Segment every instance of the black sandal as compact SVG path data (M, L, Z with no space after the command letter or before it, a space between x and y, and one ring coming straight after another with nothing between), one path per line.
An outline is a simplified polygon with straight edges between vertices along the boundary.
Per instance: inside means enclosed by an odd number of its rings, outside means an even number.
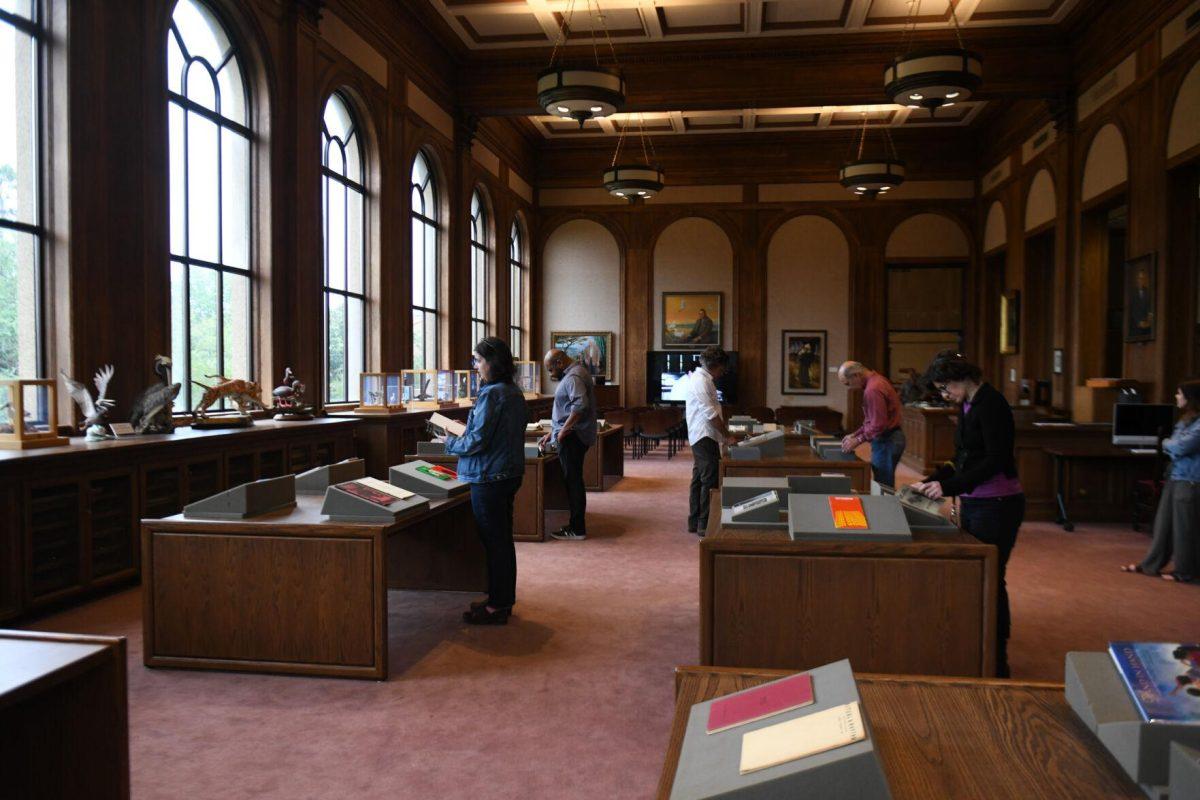
M503 608L493 611L489 611L486 605L478 607L472 606L470 611L464 612L462 616L464 622L475 625L506 625L512 610Z
M1168 573L1163 573L1161 576L1163 579L1181 583L1190 583L1194 580L1194 576L1184 575L1177 572L1172 572Z

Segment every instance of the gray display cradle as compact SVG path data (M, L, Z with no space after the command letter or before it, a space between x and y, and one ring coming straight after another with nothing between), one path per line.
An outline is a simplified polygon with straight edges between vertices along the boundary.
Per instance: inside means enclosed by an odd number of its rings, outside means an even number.
M446 455L445 442L421 441L417 443L416 455Z
M745 426L749 425L750 426L760 424L759 420L751 416L745 415L734 415L729 418L728 423L731 426L736 425Z
M809 670L812 677L815 702L805 707L710 735L705 732L712 700L696 704L691 709L670 798L674 800L704 800L708 798L738 798L742 800L783 800L787 798L853 798L857 800L884 800L892 796L877 752L866 709L862 704L848 659ZM739 772L742 738L746 733L858 700L868 737L859 742L744 775Z
M366 476L365 461L358 458L351 458L333 464L317 467L302 473L296 476L296 494L323 494L328 486L358 479Z
M834 494L853 494L853 486L851 478L845 475L837 474L835 475L815 475L789 476L787 480L789 485L789 493L796 494L820 494L827 495Z
M781 431L773 431L750 438L730 448L730 457L734 460L758 460L781 457L785 455L785 434Z
M1171 779L1169 792L1171 800L1200 800L1200 750L1177 743L1172 743L1170 750L1169 766Z
M817 452L823 444L831 444L835 443L840 446L841 439L827 434L816 433L809 436L809 442L810 448Z
M848 453L842 451L840 443L834 443L829 445L822 444L817 451L817 455L823 460L838 462L850 462L859 460L857 456L853 451Z
M1191 747L1200 747L1200 725L1158 722L1152 723L1142 719L1109 653L1105 652L1069 652L1066 657L1065 674L1065 691L1067 702L1089 729L1093 731L1122 767L1149 797L1157 799L1166 797L1170 777L1170 745L1174 742Z
M790 494L789 499L789 532L793 540L808 541L887 542L908 542L912 540L912 534L903 509L895 497L859 495L869 528L857 530L840 530L835 527L827 495Z
M296 479L294 475L286 475L275 478L267 478L243 484L199 501L186 505L183 510L183 517L190 519L240 520L259 516L272 512L294 507L296 503Z
M543 457L545 454L541 452L537 443L524 443L524 458L529 459Z
M402 518L429 509L429 499L420 495L415 495L406 499L398 499L387 506L381 506L346 492L335 486L329 486L321 510L331 521L341 522L386 523L394 522Z
M721 492L721 522L723 526L771 529L787 529L786 517L780 513L786 511L786 498L789 490L787 478L759 477L726 477L722 483ZM776 491L781 496L777 503L734 517L731 506L762 494L767 491Z
M393 485L413 492L424 497L442 499L458 496L469 491L469 484L458 480L442 481L430 477L418 471L419 467L431 467L435 465L419 460L393 466L389 470L389 482Z

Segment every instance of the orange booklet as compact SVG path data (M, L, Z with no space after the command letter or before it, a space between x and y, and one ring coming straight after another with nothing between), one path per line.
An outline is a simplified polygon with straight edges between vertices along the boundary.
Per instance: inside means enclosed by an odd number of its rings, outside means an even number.
M829 496L829 502L835 526L839 529L865 529L869 528L860 497L850 496Z

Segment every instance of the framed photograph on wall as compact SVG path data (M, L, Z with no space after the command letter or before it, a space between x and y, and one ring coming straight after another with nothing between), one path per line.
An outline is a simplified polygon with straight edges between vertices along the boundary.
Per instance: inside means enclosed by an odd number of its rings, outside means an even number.
M722 292L663 292L662 297L662 349L702 349L710 345L719 345L722 340Z
M783 330L782 335L782 365L781 392L786 395L826 395L827 355L827 330Z
M1124 276L1124 342L1141 342L1155 340L1156 316L1156 256L1154 252L1126 261Z
M1001 294L1000 301L1000 321L999 352L1003 355L1011 355L1019 352L1020 310L1020 290L1008 290Z
M582 364L589 370L593 377L602 377L608 381L615 380L613 340L615 335L611 332L593 332L560 331L550 333L551 347L563 350L569 356Z
M1064 373L1064 350L1060 348L1055 348L1053 351L1053 374L1060 375Z

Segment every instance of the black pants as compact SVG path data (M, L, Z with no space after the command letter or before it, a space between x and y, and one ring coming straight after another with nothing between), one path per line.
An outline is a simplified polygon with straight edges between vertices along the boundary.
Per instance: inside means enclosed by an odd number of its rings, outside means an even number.
M708 436L692 445L694 462L690 490L688 526L689 530L695 529L703 535L708 523L711 491L716 488L720 458L720 447L716 441Z
M558 444L558 455L564 476L570 512L570 529L579 534L586 535L586 508L587 498L583 475L585 455L588 449L574 432L570 432Z
M1005 578L1007 563L1014 547L1019 528L1024 518L1026 501L1023 494L995 498L961 498L961 517L963 528L981 542L996 545L998 552L999 593L997 610L996 677L1008 677L1007 644L1011 629L1011 618Z
M516 572L517 568L513 532L513 514L514 498L522 482L522 476L499 481L471 484L471 502L479 536L485 550L488 572L488 604L494 608L511 608L515 603Z

